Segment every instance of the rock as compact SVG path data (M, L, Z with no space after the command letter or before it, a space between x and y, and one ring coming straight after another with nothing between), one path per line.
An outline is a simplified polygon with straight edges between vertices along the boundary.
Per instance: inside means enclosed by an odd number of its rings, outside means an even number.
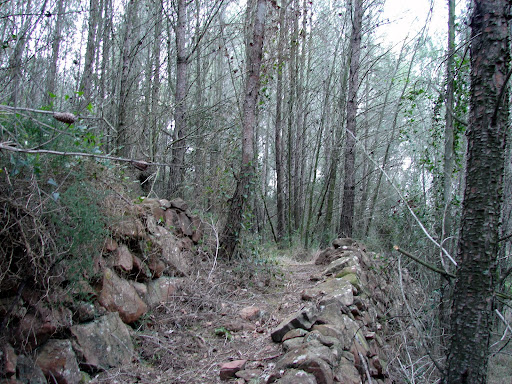
M194 231L191 238L194 243L196 244L201 240L203 233L201 227L202 227L202 223L199 217L197 216L193 216L191 217L192 225Z
M168 277L161 277L148 283L147 288L147 294L145 298L147 303L149 307L153 307L157 306L162 303L166 303L172 300L173 297L176 293L178 291L181 280L179 279Z
M256 380L262 374L261 370L255 369L250 369L248 370L241 370L235 373L235 376L239 378L243 379L247 382L251 382L251 380Z
M27 313L20 321L16 333L16 339L23 343L25 350L30 351L34 348L46 342L57 330L57 325L46 319L41 319L41 317L30 313Z
M179 212L178 216L179 218L180 225L181 231L182 232L184 236L191 237L193 234L193 230L192 223L188 216L187 216L185 212Z
M179 246L178 239L169 231L162 227L158 227L157 235L155 236L155 240L162 250L162 259L166 264L170 270L181 276L186 276L189 272L189 267L186 262L182 254Z
M134 349L129 330L120 318L119 314L114 312L106 315L90 323L77 325L72 327L71 331L74 338L73 343L77 352L81 359L81 364L90 370L105 370L111 368L120 367L130 363L134 353Z
M153 255L149 258L148 267L151 273L153 278L160 278L165 270L166 266L164 262L158 258Z
M126 245L123 244L118 247L113 263L113 267L123 271L130 272L133 268L133 256L132 254Z
M4 365L0 369L0 376L5 377L11 377L15 375L16 371L17 359L18 357L15 352L13 347L7 343L1 347L0 352L0 362Z
M362 382L361 378L358 371L354 365L354 362L350 361L344 357L342 357L335 370L335 377L338 382L346 384L361 384Z
M276 365L276 370L293 368L307 372L314 375L318 384L329 384L333 383L333 375L331 366L325 360L332 361L332 353L327 347L321 348L312 348L304 347L302 348L294 349L284 355Z
M19 355L17 361L17 365L16 367L18 379L23 383L38 384L47 384L47 381L43 372L39 366L29 357L23 355Z
M325 275L331 275L336 274L342 270L346 267L355 266L353 265L358 265L358 260L356 255L351 254L347 254L331 262L323 273Z
M188 210L188 205L184 200L180 198L177 198L170 201L171 207L184 212Z
M145 228L140 220L134 217L130 218L126 218L116 223L112 224L111 229L115 237L122 238L145 239L146 235Z
M248 360L237 360L229 362L228 362L221 365L220 372L220 379L223 380L228 380L235 377L236 373L244 368L247 361Z
M361 288L361 283L359 279L355 274L351 273L345 275L340 277L342 279L348 282L359 291Z
M133 286L127 281L118 277L115 272L108 268L105 268L103 276L103 284L99 299L101 305L108 310L118 312L122 320L127 324L132 323L140 318L144 314L147 312L148 308L139 296Z
M66 340L50 339L38 350L36 362L50 382L55 382L59 384L76 384L80 382L81 376L77 360L70 341Z
M348 282L342 279L333 278L319 284L312 288L304 290L302 294L302 300L316 300L322 297L325 299L334 299L338 301L342 304L348 306L352 304L354 298L353 294L352 287Z
M277 384L317 384L317 381L314 375L301 370L293 369L289 369L280 379L275 382Z
M248 307L246 307L241 310L239 314L242 319L249 321L253 321L257 320L261 317L263 312L260 308L252 306Z
M142 299L143 298L148 294L148 289L146 285L147 284L137 282L135 281L129 281L129 282L134 288Z
M285 334L289 331L296 328L301 328L306 330L310 330L316 320L317 311L315 307L310 307L302 310L291 315L280 323L271 333L272 340L275 342L280 342Z
M143 281L151 277L151 272L146 264L138 257L134 255L133 256L133 269L132 273L136 275L137 280L141 280Z
M282 344L283 351L287 352L289 351L303 346L304 341L304 337L295 337L297 338L288 339L283 341Z
M156 221L157 223L164 222L165 220L165 211L159 206L153 206L151 211L152 215Z
M75 318L77 322L81 323L90 321L94 319L96 314L95 308L93 304L89 302L79 302L76 306L76 308L74 312L74 318Z
M169 209L165 211L165 218L166 228L171 230L172 231L177 235L181 235L181 229L180 224L179 217L176 211L172 209Z
M171 208L171 204L169 200L165 199L160 199L159 202L161 208L162 206L162 209L166 210L170 208Z
M346 246L352 246L356 245L356 243L353 239L349 238L336 238L332 243L332 245L335 249L340 248Z
M317 265L326 265L330 263L338 258L343 254L343 250L330 248L327 248L319 254L315 261L316 266Z
M105 250L108 252L112 252L116 251L118 247L118 243L113 239L109 237L105 240L104 246L104 250Z
M308 331L305 330L301 328L299 328L291 330L284 335L282 339L283 342L290 339L301 337L303 337L308 334Z

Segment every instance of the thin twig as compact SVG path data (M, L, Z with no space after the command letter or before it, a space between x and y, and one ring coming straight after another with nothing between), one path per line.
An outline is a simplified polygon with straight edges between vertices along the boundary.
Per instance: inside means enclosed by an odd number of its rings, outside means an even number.
M65 156L69 156L86 157L102 159L111 160L117 161L150 166L150 165L161 166L169 166L169 164L163 163L158 163L142 161L128 158L125 158L107 155L100 155L88 153L80 152L67 152L51 150L46 150L40 149L36 150L32 149L20 148L12 146L10 142L4 142L0 144L0 150L5 150L13 152L21 153L34 154L45 154Z
M398 188L392 181L391 177L387 173L366 151L364 147L351 131L346 131L351 135L370 161L379 169L388 181L392 187L397 193L403 201L407 201L400 190ZM410 204L406 204L407 207L410 213L418 224L429 240L435 244L448 258L455 266L459 265L457 263L444 247L437 242L430 234L421 221L417 216L409 205Z

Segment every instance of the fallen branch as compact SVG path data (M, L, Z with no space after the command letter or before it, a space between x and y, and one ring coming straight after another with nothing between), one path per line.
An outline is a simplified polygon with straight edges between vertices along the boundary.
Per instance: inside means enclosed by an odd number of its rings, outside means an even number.
M455 278L457 277L453 274L444 270L438 268L429 263L425 262L425 261L420 259L406 251L401 249L396 245L393 248L400 253L408 257L429 269L444 276L446 278Z

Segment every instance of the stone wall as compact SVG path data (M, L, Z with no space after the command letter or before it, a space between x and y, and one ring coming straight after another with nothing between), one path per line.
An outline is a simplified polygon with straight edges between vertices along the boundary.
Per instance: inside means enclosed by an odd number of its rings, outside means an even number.
M76 266L68 265L64 259L53 268L54 275L48 277L54 281L51 292L39 292L25 287L17 296L0 299L0 316L7 320L2 323L6 331L2 338L0 348L0 381L14 383L39 383L56 382L63 384L80 382L85 372L94 372L122 366L131 362L134 356L130 325L140 320L150 309L170 300L180 288L184 276L188 275L192 268L194 246L203 238L200 218L191 214L184 200L146 199L135 204L116 197L104 202L105 213L110 217L116 218L110 228L111 237L104 239L98 239L101 252L93 261L93 271L77 271Z

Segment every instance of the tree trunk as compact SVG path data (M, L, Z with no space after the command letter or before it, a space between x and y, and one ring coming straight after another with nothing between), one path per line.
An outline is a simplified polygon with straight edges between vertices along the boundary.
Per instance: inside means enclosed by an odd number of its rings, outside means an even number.
M188 87L187 75L188 67L188 56L186 48L186 31L187 19L186 14L187 0L178 0L177 5L177 23L175 31L176 37L176 79L175 102L175 117L174 142L172 153L172 158L170 171L169 188L170 194L180 194L185 172L184 166L186 149L185 138L185 134L187 130L187 112L186 99Z
M128 140L129 136L127 118L128 98L131 86L130 75L134 53L132 52L134 36L134 26L136 18L138 0L130 0L127 5L126 11L125 26L121 56L121 67L117 114L117 124L116 151L119 156L125 157L129 157L129 144Z
M92 91L93 66L96 49L96 31L99 21L99 14L98 0L90 0L90 5L88 25L88 34L83 71L79 88L78 90L82 93L78 98L80 101L77 107L79 113L82 113L91 101Z
M280 31L279 31L278 54L277 80L276 91L276 112L275 135L275 154L276 176L276 193L277 215L277 237L280 245L282 245L282 241L285 235L284 197L284 186L282 154L282 90L283 86L284 54L284 44L286 37L286 7L284 2L280 9L279 18Z
M50 66L48 72L46 83L45 104L50 105L52 98L51 94L55 94L55 88L57 73L57 68L59 56L60 46L62 38L62 26L64 17L65 7L64 0L58 0L57 7L57 18L55 22L55 28L53 32L52 45L52 57L50 62Z
M254 139L255 128L257 123L256 116L256 110L260 85L260 73L263 50L264 30L264 25L266 13L266 0L257 0L255 16L252 33L252 37L248 42L246 49L246 70L245 95L243 107L242 128L242 157L241 166L234 195L229 201L229 210L226 222L220 238L220 253L222 257L230 258L234 255L239 238L247 202L250 197L255 172ZM251 4L249 0L247 12L251 13Z
M350 61L350 69L347 108L347 117L346 136L344 173L345 179L344 183L342 207L339 232L338 233L340 237L351 237L353 231L355 192L355 155L357 100L357 94L359 82L360 53L361 49L361 32L363 13L364 13L362 0L354 0L353 5L353 14L352 31L350 43L351 52Z
M451 320L451 343L448 354L447 383L486 383L490 336L492 326L494 294L500 219L506 135L508 128L508 94L506 84L510 61L509 46L509 0L478 0L473 2L473 12L471 22L471 84L466 181L462 214L461 231L457 254L459 263L454 291Z

